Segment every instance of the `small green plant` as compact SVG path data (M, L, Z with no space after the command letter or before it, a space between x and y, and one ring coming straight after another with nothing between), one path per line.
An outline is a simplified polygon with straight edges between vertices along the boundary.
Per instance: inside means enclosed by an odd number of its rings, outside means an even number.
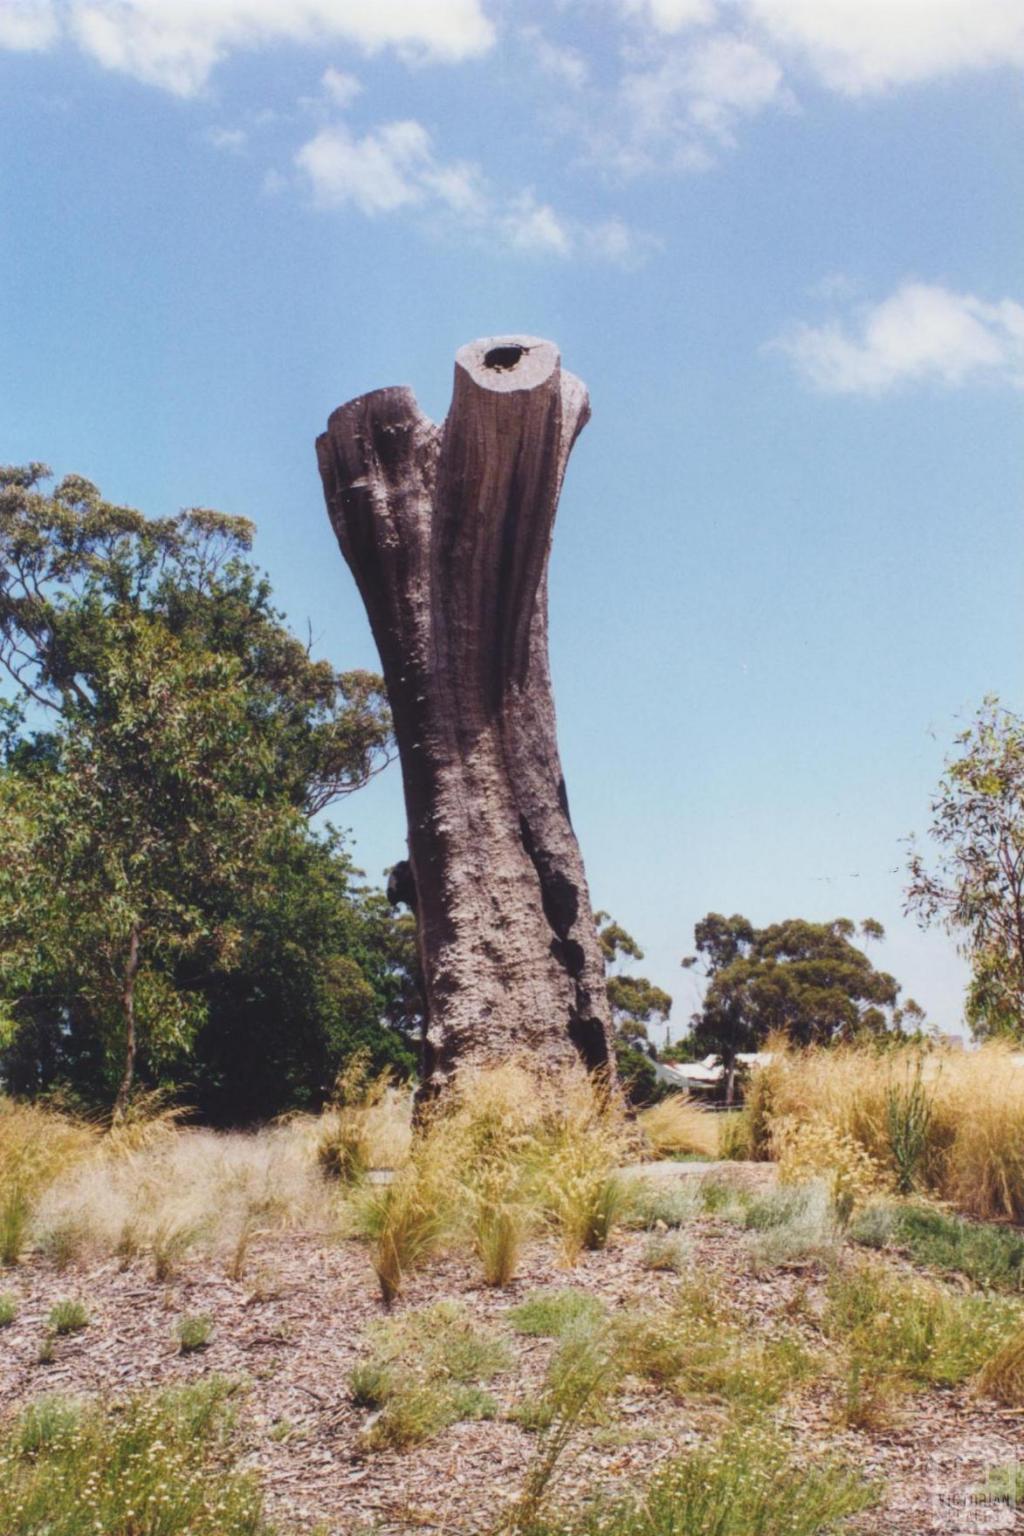
M1013 1508L1024 1508L1024 1463L1013 1461L991 1469L984 1483L976 1492L976 1498L990 1502L1004 1503Z
M651 1231L662 1228L679 1228L690 1224L696 1219L701 1209L700 1194L693 1179L654 1179L638 1176L630 1180L626 1187L622 1224L631 1229Z
M18 1313L18 1306L15 1297L8 1293L1 1293L0 1298L0 1328L9 1327L15 1320Z
M688 1265L691 1251L687 1243L677 1235L666 1233L656 1233L650 1237L644 1249L641 1261L645 1270L682 1273Z
M606 1316L605 1304L597 1297L587 1292L570 1287L541 1289L528 1294L521 1303L510 1311L509 1320L517 1332L537 1337L560 1338L581 1323L596 1327Z
M73 1299L64 1299L53 1305L47 1320L49 1329L54 1336L65 1336L85 1329L90 1321L89 1313L81 1301Z
M842 1384L842 1391L837 1408L836 1419L845 1428L874 1432L887 1428L893 1421L896 1402L899 1392L899 1383L885 1372L879 1370L877 1364L854 1353L849 1360Z
M844 1340L870 1369L916 1384L956 1385L978 1372L1013 1334L1019 1315L1012 1303L993 1297L954 1295L938 1284L920 1279L902 1279L877 1262L862 1262L850 1269L836 1270L829 1280L823 1328L830 1337Z
M931 1097L926 1090L922 1078L922 1065L919 1057L913 1077L907 1084L890 1083L886 1095L886 1123L889 1148L895 1172L897 1193L909 1195L918 1185L924 1160L928 1152L933 1113Z
M373 1326L369 1331L370 1354L350 1373L349 1388L353 1403L379 1411L363 1436L366 1449L402 1449L427 1440L448 1425L463 1420L493 1417L497 1407L493 1399L481 1386L506 1367L510 1361L505 1343L495 1335L474 1328L461 1307L444 1301Z
M236 1472L228 1385L214 1378L181 1390L110 1405L83 1407L48 1398L26 1410L0 1437L0 1528L6 1536L88 1536L133 1532L164 1536L273 1536L262 1518L260 1493L252 1476Z
M187 1314L178 1320L176 1330L179 1352L184 1355L201 1352L209 1346L213 1329L212 1319L206 1314Z
M536 1431L539 1443L518 1496L496 1529L516 1535L533 1531L558 1464L584 1421L598 1410L622 1374L612 1336L604 1326L591 1326L579 1321L564 1334L548 1367L541 1395L531 1404L520 1405L519 1423Z
M659 1470L641 1493L611 1504L599 1504L581 1517L534 1521L529 1536L755 1536L819 1536L836 1531L846 1518L871 1506L878 1498L878 1490L837 1459L810 1460L793 1456L782 1439L759 1424L756 1430L728 1432L720 1441L694 1451Z
M52 1333L46 1333L39 1344L36 1355L36 1362L41 1365L49 1365L55 1362L56 1355L54 1341Z
M749 1232L746 1245L752 1266L759 1273L773 1268L812 1261L825 1261L834 1257L839 1239L839 1230L828 1187L822 1179L805 1184L786 1187L751 1201L745 1212L744 1223Z

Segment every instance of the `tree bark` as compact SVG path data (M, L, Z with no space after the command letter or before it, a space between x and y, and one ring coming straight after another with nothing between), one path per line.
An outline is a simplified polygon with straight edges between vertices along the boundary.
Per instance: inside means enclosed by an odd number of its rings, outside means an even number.
M442 427L426 419L408 388L382 388L335 410L316 446L328 513L365 604L382 662L401 760L408 822L409 867L397 866L390 887L416 911L427 1006L423 1060L425 1093L439 1092L456 1069L530 1054L544 1068L579 1059L614 1074L604 975L579 847L572 829L558 752L547 648L547 568L557 503L571 447L590 414L583 383L563 371L552 343L516 336L476 341L457 353L452 406Z
M123 1071L112 1114L117 1118L124 1113L133 1087L136 1050L136 1033L134 1000L135 986L139 963L139 934L137 925L132 926L122 994L122 1010L125 1026L125 1050Z

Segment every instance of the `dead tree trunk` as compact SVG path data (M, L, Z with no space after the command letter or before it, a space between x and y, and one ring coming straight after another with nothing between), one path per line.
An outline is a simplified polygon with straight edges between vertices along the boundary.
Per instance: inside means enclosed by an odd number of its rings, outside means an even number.
M548 659L546 575L554 517L569 453L590 412L583 383L561 370L558 350L548 341L518 337L476 341L457 352L452 406L442 427L425 418L407 387L385 388L355 399L334 412L316 446L329 516L364 601L382 661L401 759L408 823L409 861L394 871L389 893L415 908L427 1006L423 1061L425 1093L439 1092L455 1068L529 1055L544 1067L576 1060L613 1072L603 965L558 755Z

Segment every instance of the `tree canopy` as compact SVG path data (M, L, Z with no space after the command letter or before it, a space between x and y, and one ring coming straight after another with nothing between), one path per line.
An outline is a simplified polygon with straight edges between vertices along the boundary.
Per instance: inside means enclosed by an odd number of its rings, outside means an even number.
M781 1032L797 1045L821 1044L902 1029L905 1020L919 1023L923 1015L915 1002L898 1007L900 986L890 974L875 969L865 952L852 942L858 930L849 918L817 923L794 918L758 929L744 916L709 913L694 927L696 953L682 960L685 968L699 967L707 981L702 1007L690 1020L695 1048L722 1056L727 1071L731 1071L738 1053L757 1050L771 1032ZM863 940L884 938L882 926L872 918L859 926Z
M233 1033L239 1062L256 1049L281 1085L281 1048L311 1095L348 1038L373 1032L394 991L380 914L369 910L337 837L311 834L306 819L362 783L391 755L390 723L380 680L364 672L337 674L296 639L272 606L268 583L248 560L252 525L200 508L160 521L106 502L89 482L70 476L47 493L43 466L0 471L0 661L17 693L3 709L0 833L6 854L0 888L0 1071L27 1089L66 1079L89 1097L126 1099L139 1060L151 1081L196 1073L211 1094ZM409 1059L397 1038L393 1055Z
M938 852L933 865L912 842L906 907L926 924L937 920L958 937L973 970L965 1009L974 1033L980 1037L1004 1034L1024 1039L1024 720L990 697L984 701L971 725L956 737L957 754L948 761L931 806L930 837Z

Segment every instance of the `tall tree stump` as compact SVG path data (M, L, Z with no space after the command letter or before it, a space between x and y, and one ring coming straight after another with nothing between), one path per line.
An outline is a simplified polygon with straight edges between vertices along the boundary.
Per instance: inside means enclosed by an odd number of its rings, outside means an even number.
M388 893L415 909L427 1007L424 1047L424 1092L438 1093L455 1069L528 1055L545 1068L576 1060L613 1072L603 964L558 754L547 645L547 570L555 512L570 451L590 412L585 385L561 369L557 347L533 337L479 339L457 352L451 409L442 427L424 417L408 387L384 388L336 409L316 447L330 521L362 595L381 657L401 760L408 822L409 859L394 870Z

